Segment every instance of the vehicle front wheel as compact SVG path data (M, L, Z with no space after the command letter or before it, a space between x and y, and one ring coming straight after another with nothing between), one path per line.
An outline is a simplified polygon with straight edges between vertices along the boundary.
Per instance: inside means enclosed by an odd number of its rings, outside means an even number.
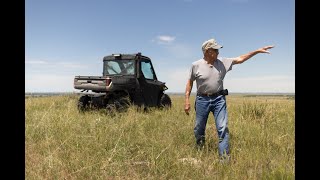
M172 104L170 97L166 94L162 94L161 98L160 99L160 108L171 108Z

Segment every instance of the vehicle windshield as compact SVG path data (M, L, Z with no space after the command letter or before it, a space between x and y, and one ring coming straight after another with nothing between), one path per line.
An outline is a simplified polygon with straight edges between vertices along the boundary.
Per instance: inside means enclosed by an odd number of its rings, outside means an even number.
M135 71L135 65L134 60L107 60L109 61L104 61L104 75L134 75Z

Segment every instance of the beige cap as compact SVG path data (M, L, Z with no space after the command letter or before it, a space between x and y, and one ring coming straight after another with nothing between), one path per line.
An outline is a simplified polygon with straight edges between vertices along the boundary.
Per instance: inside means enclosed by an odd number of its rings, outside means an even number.
M202 50L204 54L206 50L210 48L217 49L223 48L223 46L218 44L215 39L210 39L206 41L202 44Z

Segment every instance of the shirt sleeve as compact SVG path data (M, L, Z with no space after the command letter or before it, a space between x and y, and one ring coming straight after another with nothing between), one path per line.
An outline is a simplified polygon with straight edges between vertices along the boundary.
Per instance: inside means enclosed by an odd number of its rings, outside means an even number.
M194 68L195 70L195 66L193 63L190 69L188 78L192 81L196 80L195 79L195 72Z
M225 67L225 68L227 71L227 72L231 70L232 70L232 66L233 64L234 58L223 58L222 62Z

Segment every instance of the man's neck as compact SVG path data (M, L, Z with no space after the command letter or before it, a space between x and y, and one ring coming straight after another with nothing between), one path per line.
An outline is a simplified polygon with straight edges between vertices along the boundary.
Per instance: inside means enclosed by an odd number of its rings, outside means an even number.
M207 57L202 58L209 64L213 65L213 64L216 59L214 59Z

